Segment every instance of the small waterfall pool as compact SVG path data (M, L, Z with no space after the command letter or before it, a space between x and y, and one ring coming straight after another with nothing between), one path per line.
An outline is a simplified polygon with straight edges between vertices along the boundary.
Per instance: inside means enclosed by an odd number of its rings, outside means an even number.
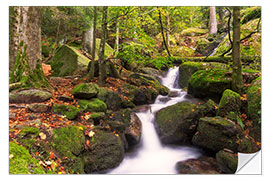
M154 104L149 105L150 108L147 111L143 112L136 113L142 123L142 135L140 144L131 152L126 153L126 155L124 159L118 167L110 171L109 174L176 174L177 172L175 166L177 162L186 160L192 158L197 158L202 154L198 149L186 146L182 146L162 145L160 141L157 133L154 126L153 122L155 117L154 114L159 110L166 107L177 103L183 101L188 100L185 98L186 92L181 90L178 85L178 81L179 67L169 69L166 77L162 78L162 84L168 87L174 95L173 97L159 95L155 100Z

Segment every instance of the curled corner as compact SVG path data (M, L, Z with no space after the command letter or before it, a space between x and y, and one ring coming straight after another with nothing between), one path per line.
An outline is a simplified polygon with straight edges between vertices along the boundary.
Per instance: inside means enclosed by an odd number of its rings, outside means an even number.
M236 171L235 174L262 174L261 160L262 158L261 154L261 150L255 153L245 154L247 153L238 153L238 166Z

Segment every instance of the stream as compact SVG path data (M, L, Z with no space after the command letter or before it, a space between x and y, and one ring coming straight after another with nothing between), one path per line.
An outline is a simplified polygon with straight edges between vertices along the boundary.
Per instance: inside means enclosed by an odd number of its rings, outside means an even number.
M176 174L177 172L175 166L177 162L186 160L192 158L198 158L201 154L200 150L192 147L187 146L165 145L161 144L157 133L153 123L155 117L155 113L161 109L174 104L184 101L188 101L190 99L185 98L186 92L179 88L178 83L178 78L179 70L179 67L170 68L166 76L162 80L162 84L169 88L172 93L173 91L174 97L158 95L154 103L149 105L150 108L146 111L136 113L142 123L142 132L141 141L139 145L131 152L127 152L124 159L119 166L109 172L109 174Z

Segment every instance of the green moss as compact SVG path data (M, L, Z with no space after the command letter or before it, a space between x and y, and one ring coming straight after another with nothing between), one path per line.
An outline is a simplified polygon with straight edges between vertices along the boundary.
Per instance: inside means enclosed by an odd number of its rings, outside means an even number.
M27 149L13 142L10 142L9 145L9 173L12 174L45 174L45 172L40 166L37 159L32 158Z
M173 46L175 47L170 47L170 54L173 56L178 56L180 55L184 57L190 57L194 56L195 50L192 49L188 47L184 46ZM161 52L162 57L163 56L166 56L167 55L167 51L165 50Z
M179 85L182 87L187 87L188 83L188 81L193 73L197 72L196 71L204 69L204 65L203 67L202 63L194 62L185 62L179 66Z
M18 134L23 137L29 135L33 135L38 136L40 132L38 128L32 127L27 127L23 129L22 129L20 133Z
M79 115L80 114L80 110L76 107L68 105L60 104L54 104L53 108L53 112L66 116L67 119L72 120L76 119Z
M260 123L261 115L261 77L258 77L258 78L254 80L251 84L251 85L248 89L247 94L248 110L248 114L249 118L257 123Z
M205 34L208 32L208 29L191 28L188 28L184 30L179 34L182 36L197 36Z
M90 100L82 100L78 101L79 106L82 111L97 112L106 112L107 108L107 105L102 101L96 98L94 98Z
M121 108L121 104L122 100L118 93L117 93L113 91L108 90L105 88L100 88L98 93L97 98L104 102L105 102L105 105L106 103L108 109L111 110L119 110Z
M219 116L229 116L233 111L237 116L240 111L241 102L239 94L229 89L226 89L223 93L222 97L219 104L219 108L217 114Z
M222 150L223 151L219 151L216 155L217 162L220 169L224 172L228 174L234 174L236 172L238 163L238 157L234 154L227 152L226 152Z
M94 97L98 94L99 88L96 84L92 83L82 83L74 87L74 90L73 88L72 93L75 97L85 99L90 99Z
M257 6L253 7L247 8L241 11L241 24L243 24L247 23L247 22L257 18L260 18L261 16L261 7Z

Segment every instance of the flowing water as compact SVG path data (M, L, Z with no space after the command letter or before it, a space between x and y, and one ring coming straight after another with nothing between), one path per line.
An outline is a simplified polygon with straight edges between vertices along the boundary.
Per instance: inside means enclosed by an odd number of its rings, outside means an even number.
M159 110L166 107L183 101L189 100L185 98L186 92L181 90L178 85L178 77L179 67L169 69L166 77L162 78L162 84L168 87L174 95L174 97L165 96L159 95L156 99L154 104L149 105L150 108L147 111L136 113L142 123L142 135L140 144L136 147L134 151L127 153L124 159L120 165L108 173L113 174L176 174L177 172L175 166L177 162L186 160L191 158L195 158L199 157L201 153L198 149L186 146L176 146L162 145L160 141L156 131L153 123L154 119L154 114Z

